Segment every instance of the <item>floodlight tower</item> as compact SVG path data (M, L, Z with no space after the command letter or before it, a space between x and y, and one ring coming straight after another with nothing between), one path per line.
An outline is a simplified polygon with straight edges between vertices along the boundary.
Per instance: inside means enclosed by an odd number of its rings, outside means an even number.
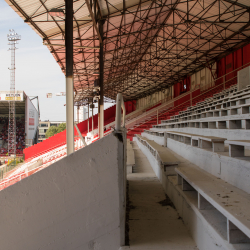
M8 156L12 155L16 156L16 129L15 108L15 98L16 100L15 91L15 55L16 45L21 38L21 36L16 33L13 29L9 29L10 33L7 35L10 47L9 50L11 50L11 61L10 76L10 85L9 106L9 116L8 137Z

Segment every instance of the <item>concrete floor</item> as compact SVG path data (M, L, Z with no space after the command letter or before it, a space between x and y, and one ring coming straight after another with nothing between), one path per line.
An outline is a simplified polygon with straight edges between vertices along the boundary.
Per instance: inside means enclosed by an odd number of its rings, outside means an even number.
M147 159L138 147L136 142L132 142L135 153L135 161L136 165L134 169L134 173L128 175L129 187L129 195L131 210L130 208L129 221L129 228L130 226L129 237L130 247L125 247L121 249L142 250L197 250L196 244L191 237L188 232L177 212L171 205L171 202L166 197L161 184L155 175ZM161 201L166 201L160 204Z

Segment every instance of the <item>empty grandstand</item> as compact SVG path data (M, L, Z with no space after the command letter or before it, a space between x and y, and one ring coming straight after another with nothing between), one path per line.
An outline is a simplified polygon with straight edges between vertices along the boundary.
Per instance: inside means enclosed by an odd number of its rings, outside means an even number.
M67 126L66 130L24 150L25 163L20 167L5 173L0 183L0 202L3 207L0 239L2 248L14 250L52 249L117 250L159 250L163 249L200 250L250 250L250 160L250 25L249 18L250 2L243 0L208 0L116 1L106 0L64 1L6 0L22 19L30 25L42 39L65 74L66 88ZM98 102L98 114L77 124L72 120L74 102L90 108ZM117 104L104 111L103 104L105 98L115 99Z

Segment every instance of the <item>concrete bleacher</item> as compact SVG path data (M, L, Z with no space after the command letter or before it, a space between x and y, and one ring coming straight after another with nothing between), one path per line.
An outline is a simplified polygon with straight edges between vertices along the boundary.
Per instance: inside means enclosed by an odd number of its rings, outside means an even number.
M189 228L193 237L198 245L199 249L219 249L218 245L224 249L249 249L250 245L250 238L249 209L250 199L249 197L250 189L243 191L243 188L239 188L232 184L230 180L224 180L215 175L204 170L197 165L190 161L184 160L180 155L180 159L175 153L184 152L180 144L191 148L193 146L177 141L179 150L168 151L178 159L178 163L174 168L175 175L173 172L169 173L166 169L162 167L161 163L156 161L156 158L152 151L144 142L148 140L137 135L134 139L145 155L148 159L157 176L162 183L165 190L175 205L182 218ZM229 171L227 174L241 182L249 181L249 177L244 178ZM233 161L230 166L225 164L221 170L222 172L229 168L236 167L235 172L241 172ZM215 163L209 154L208 160L201 156L202 161L209 162L210 169ZM200 157L201 152L189 152L190 158ZM205 152L214 153L205 149L198 149ZM225 157L220 160L226 162ZM191 217L194 221L189 221ZM185 158L186 155L181 154Z
M203 103L207 103L208 101L213 99L213 96L224 96L231 95L235 92L237 88L234 84L234 82L227 84L227 88L224 90L221 89L224 87L220 85L212 87L204 92L195 97L191 99L191 96L194 90L192 90L189 94L187 93L179 96L173 99L166 105L161 106L157 112L153 113L153 112L146 116L144 120L139 120L133 127L128 129L127 138L132 139L134 135L143 133L142 132L146 129L154 128L159 129L163 128L164 129L167 127L164 121L168 123L174 123L177 121L175 117L182 116L181 114L184 113L187 117L186 113L195 108L195 109L203 105ZM178 126L181 127L188 127L188 123L184 123ZM175 124L168 124L168 127L173 128L175 127ZM179 103L182 98L189 99ZM186 121L189 119L185 116L182 120ZM201 115L199 114L198 119ZM202 125L206 126L207 124ZM222 90L223 95L221 93Z
M205 149L211 148L212 150L212 152L224 152L225 150L224 142L226 141L226 138L223 138L211 136L203 136L191 134L184 133L178 132L173 132L169 131L167 132L166 133L166 137L169 138L182 142L189 145L196 146L200 148L207 148Z
M143 143L146 147L148 147L151 153L152 154L154 155L156 159L160 160L161 163L166 166L177 165L178 165L178 159L172 154L171 154L167 148L163 147L151 140L148 140L139 135L137 135L138 140Z
M195 106L189 107L187 110L179 112L179 114L174 116L167 120L163 120L160 125L153 125L153 128L159 129L180 128L197 128L220 129L250 129L250 122L249 118L250 110L250 86L244 90L237 92L235 87L232 87L230 91L226 93L224 92L218 94L213 98L209 98L203 102L199 103Z
M245 147L250 147L250 140L229 140L231 141L227 141L227 142L229 146L229 156L232 157L246 157L245 152ZM246 158L249 159L250 159L250 157Z
M156 174L159 179L160 177L160 173L162 169L167 175L171 175L175 174L174 169L180 162L178 158L167 148L163 146L160 145L152 140L148 140L148 139L139 135L135 135L137 136L133 139L142 145L145 153L145 150L149 152L147 155L148 160L150 161L151 165L154 169L155 173ZM156 167L156 165L158 166L159 164L160 168ZM143 148L139 146L141 149Z
M210 219L216 223L215 228L220 229L220 233L224 239L225 239L230 243L235 244L240 243L250 243L250 212L249 211L250 198L248 194L243 192L237 188L199 169L188 166L176 168L178 184L181 186L182 191L186 191L191 192L197 197L194 197L197 202L196 206L197 206L199 210L206 210ZM250 244L247 244L247 247L250 247ZM237 213L234 211L238 209ZM221 221L225 221L222 224Z
M152 129L154 132L158 131L176 131L207 136L213 136L226 138L230 140L234 140L236 139L243 140L250 136L250 86L238 92L236 86L234 86L229 89L216 94L213 98L209 98L191 107L184 111L180 111L178 115L172 116L166 120L162 120L161 124L153 125Z
M175 205L184 222L189 229L200 250L207 249L228 249L243 250L250 249L250 215L249 211L250 201L250 150L250 104L250 85L238 92L236 86L233 86L187 108L151 127L146 128L142 133L134 138L143 152L149 159L151 165L162 184L167 194ZM166 148L180 160L169 174L160 162L156 161L151 149L147 147L145 141L152 141L160 147Z

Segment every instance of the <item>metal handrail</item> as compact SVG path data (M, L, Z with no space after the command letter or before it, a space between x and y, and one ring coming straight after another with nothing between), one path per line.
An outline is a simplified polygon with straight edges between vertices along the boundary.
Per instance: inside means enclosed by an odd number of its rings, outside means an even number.
M159 152L148 143L148 141L141 138L137 135L135 135L137 138L142 144L143 145L148 148L151 153L157 161L159 161L162 165L164 162L161 158Z
M120 93L117 94L116 106L116 110L115 125L115 129L116 131L120 131L121 129L121 107L123 111L123 127L125 127L125 119L126 111L124 103L122 94Z

